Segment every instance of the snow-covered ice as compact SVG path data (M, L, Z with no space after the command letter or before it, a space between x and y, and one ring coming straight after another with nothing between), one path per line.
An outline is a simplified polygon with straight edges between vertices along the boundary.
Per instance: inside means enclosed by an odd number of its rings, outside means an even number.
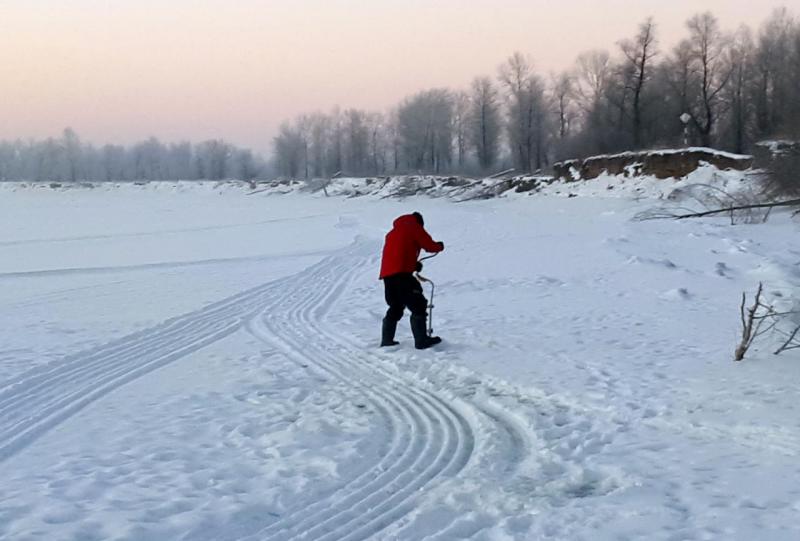
M656 204L666 181L626 180L641 191L601 182L564 185L582 197L559 197L557 184L534 196L456 203L443 199L348 198L296 193L284 195L178 184L63 190L3 186L0 196L0 540L454 539L673 540L794 540L800 538L800 354L771 355L774 344L765 338L742 364L731 361L738 337L740 296L763 280L768 298L791 306L800 285L798 225L779 212L767 224L731 226L727 220L632 222L631 217ZM389 351L376 348L384 303L377 275L382 236L398 213L422 211L428 230L448 247L424 269L437 285L433 325L446 342L432 351L413 350L406 321L399 326L400 347Z

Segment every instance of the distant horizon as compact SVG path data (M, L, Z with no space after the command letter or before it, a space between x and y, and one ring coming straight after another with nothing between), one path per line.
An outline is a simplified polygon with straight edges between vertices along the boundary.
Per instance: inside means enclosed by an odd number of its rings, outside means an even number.
M269 157L272 140L280 123L301 113L353 107L383 112L413 93L436 86L463 90L476 75L496 75L497 67L516 50L531 56L542 75L571 68L577 55L589 49L606 49L616 55L618 41L634 35L638 24L651 15L657 24L660 50L666 54L686 33L684 22L696 12L713 11L727 32L745 24L755 32L775 8L788 5L783 0L768 0L757 6L740 0L674 1L667 6L653 0L564 1L556 5L546 0L478 0L467 6L455 0L436 2L409 1L315 0L261 2L244 0L231 7L218 0L176 1L167 6L147 0L113 8L97 0L76 0L67 7L53 0L7 2L0 28L9 44L0 51L0 59L7 68L0 105L0 140L56 138L68 126L93 145L134 143L153 136L164 142L223 140Z

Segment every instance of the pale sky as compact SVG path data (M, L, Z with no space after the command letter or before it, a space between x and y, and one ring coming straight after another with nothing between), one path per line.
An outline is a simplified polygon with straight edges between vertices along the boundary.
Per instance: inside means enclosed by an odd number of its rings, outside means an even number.
M268 151L278 123L301 112L328 111L333 105L383 110L408 95L428 87L465 88L476 75L495 75L497 66L516 49L531 56L542 74L569 67L580 52L597 47L616 51L616 42L635 33L638 23L651 14L658 25L661 47L667 49L685 35L684 21L699 11L712 10L729 31L746 22L756 30L773 8L794 3L779 0L293 0L0 0L0 139L56 135L71 125L84 139L97 143L128 143L154 135L165 141L219 137L262 152Z

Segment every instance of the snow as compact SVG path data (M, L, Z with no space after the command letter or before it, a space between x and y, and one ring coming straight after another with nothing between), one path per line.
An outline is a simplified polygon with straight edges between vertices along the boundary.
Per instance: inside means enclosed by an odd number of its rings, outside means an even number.
M774 156L781 155L788 152L793 149L798 148L800 145L799 141L787 140L764 140L756 143L756 146L767 149L770 154Z
M0 195L4 192L18 193L43 192L49 195L91 191L99 197L108 192L130 194L137 197L190 192L211 197L224 195L241 194L258 198L279 195L314 194L318 196L375 199L399 199L417 196L448 199L459 202L498 198L525 198L542 194L593 197L614 197L663 199L676 191L697 184L702 184L734 193L749 190L758 183L761 172L755 168L747 171L722 170L708 163L701 163L699 167L681 179L662 179L652 176L634 174L635 166L628 166L627 174L615 175L604 173L593 179L580 182L579 173L575 168L571 168L572 179L568 180L542 175L527 175L510 178L475 178L422 175L401 175L388 177L319 179L261 183L254 189L247 183L236 181L188 181L132 183L58 183L56 187L46 182L0 182Z
M650 179L602 180L546 186L540 193L455 204L444 198L385 199L385 191L349 198L367 181L345 180L328 197L287 186L255 194L239 183L111 185L85 189L0 185L0 540L305 539L648 539L800 539L800 412L797 400L800 354L771 355L774 344L766 337L741 364L730 360L739 335L739 299L763 280L768 298L793 307L800 280L797 224L780 212L761 225L730 226L727 219L639 222L630 219L679 185L701 181L747 184L740 176L707 170L677 183ZM425 353L412 349L406 320L399 326L399 348L376 349L383 302L377 271L382 236L398 213L422 211L428 229L448 250L426 263L426 275L437 282L434 327L446 341Z
M604 173L595 178L584 181L571 181L557 180L541 188L541 194L562 196L601 197L605 198L616 197L642 199L667 199L690 186L702 185L723 190L731 194L752 191L756 187L761 174L755 169L746 172L721 170L709 164L704 163L691 173L680 179L660 179L654 176L627 176Z
M694 153L702 153L714 155L727 158L734 160L748 160L753 158L749 155L728 152L717 149L706 147L689 147L685 149L662 149L647 151L647 154L654 155L664 155L679 154L687 152Z
M685 147L687 148L669 149L657 149L641 151L629 151L613 154L595 155L584 159L583 161L588 161L601 159L605 160L610 159L636 157L642 157L650 155L660 156L691 153L699 153L727 158L734 160L749 160L753 157L749 155L738 154L707 147Z

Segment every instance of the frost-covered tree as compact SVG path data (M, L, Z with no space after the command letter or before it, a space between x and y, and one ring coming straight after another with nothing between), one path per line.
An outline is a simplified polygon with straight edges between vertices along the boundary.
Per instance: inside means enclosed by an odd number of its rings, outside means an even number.
M298 129L287 122L280 126L278 134L274 139L274 152L277 172L281 175L291 178L298 178L303 166L304 143L301 135Z
M655 25L651 17L640 24L638 34L631 40L625 40L620 43L620 47L624 56L624 62L630 74L626 80L632 94L631 108L632 112L632 139L634 148L641 148L644 143L644 125L646 90L652 78L653 61L657 54Z
M563 140L571 134L571 131L576 114L574 107L575 95L575 82L574 75L567 70L551 77L551 89L552 101L557 119L557 135L559 140Z
M458 171L465 171L468 154L469 123L470 105L470 96L465 91L458 91L453 94L453 132L455 149Z
M487 171L494 166L498 159L500 137L502 126L500 95L489 77L479 77L472 81L468 115L468 131L470 143L476 154L479 166L483 171Z
M330 173L327 170L327 148L330 131L331 122L329 117L321 113L316 113L311 115L309 120L310 124L310 158L312 175L316 178L320 178Z
M237 178L250 179L263 173L264 161L249 150L237 148L221 140L209 141L196 146L186 142L167 145L152 137L127 147L109 144L96 147L91 144L83 142L74 130L67 128L59 138L49 138L39 141L0 141L0 180L64 181L68 182L87 181L182 180Z
M356 109L349 109L344 112L344 152L345 162L344 169L348 174L357 176L369 174L370 138L370 131L367 121L367 112Z
M751 30L743 26L734 34L727 52L729 65L731 72L730 83L726 86L722 96L726 113L721 126L722 138L723 143L737 153L745 153L752 139L755 114L755 108L751 96L755 83L754 57L755 53Z
M793 39L797 34L797 26L792 16L785 7L774 11L759 32L757 49L754 61L757 82L755 94L757 129L761 136L769 136L783 132L787 122L791 115L792 102L797 102L796 81L792 64L795 54Z
M693 16L688 22L691 69L689 102L687 111L704 147L713 145L714 139L714 130L721 114L722 100L721 94L730 82L733 71L725 55L728 40L719 27L718 20L710 11Z
M65 179L74 182L80 178L85 177L84 164L84 159L82 145L79 137L72 128L66 128L63 133L61 143L63 150L62 154L64 171L62 174Z
M531 61L521 53L516 52L499 68L499 79L506 91L508 97L506 106L508 140L515 166L521 172L532 172L541 168L546 161L546 132L547 110L545 87L542 79L534 72Z
M611 61L609 51L601 50L592 50L580 54L576 62L576 94L578 102L585 113L591 112L602 100L611 71Z
M788 70L790 74L789 81L789 93L796 97L790 101L787 113L788 117L786 121L787 127L787 135L800 140L800 99L796 99L800 94L800 22L795 25L794 31L791 40L791 51L790 60L788 64Z
M453 105L451 93L445 89L433 89L421 92L405 100L398 109L397 118L397 127L403 161L407 169L415 171L443 172L449 168L452 161L453 147Z

